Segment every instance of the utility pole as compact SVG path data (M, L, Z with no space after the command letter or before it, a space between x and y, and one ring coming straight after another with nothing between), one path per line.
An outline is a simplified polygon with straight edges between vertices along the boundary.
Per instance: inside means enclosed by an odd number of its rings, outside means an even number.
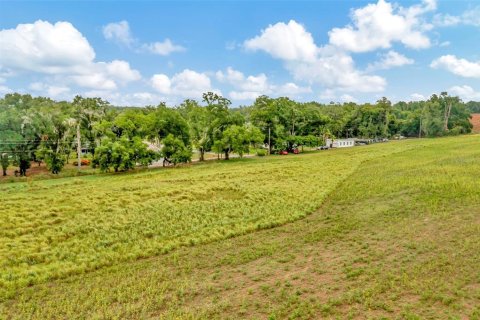
M77 138L77 158L78 164L77 162L77 167L80 172L81 168L81 145L80 128L80 121L78 121L77 126L77 130L76 134Z

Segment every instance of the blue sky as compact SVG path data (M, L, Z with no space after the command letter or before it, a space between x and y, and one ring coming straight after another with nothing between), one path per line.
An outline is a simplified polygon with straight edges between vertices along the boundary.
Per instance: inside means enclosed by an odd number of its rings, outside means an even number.
M466 100L480 100L480 1L394 1L380 0L375 1L139 1L45 1L0 1L0 93L21 92L61 99L71 99L74 95L99 96L117 105L157 105L161 100L173 105L187 98L200 99L203 91L216 91L232 100L234 105L250 104L258 95L287 96L300 101L341 102L345 101L372 102L383 96L395 101L423 99L445 90Z

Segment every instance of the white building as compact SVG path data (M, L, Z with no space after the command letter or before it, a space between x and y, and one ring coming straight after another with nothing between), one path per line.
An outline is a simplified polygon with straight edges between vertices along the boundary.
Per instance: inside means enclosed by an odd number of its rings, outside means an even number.
M355 146L355 140L353 139L326 139L326 146L330 147L331 148L340 148L351 147Z

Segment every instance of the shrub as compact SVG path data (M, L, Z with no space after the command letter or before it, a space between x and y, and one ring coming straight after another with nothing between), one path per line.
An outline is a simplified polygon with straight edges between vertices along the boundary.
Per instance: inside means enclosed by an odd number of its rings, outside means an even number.
M89 159L81 159L81 166L88 166L92 163L91 162ZM78 161L74 161L73 164L75 166L79 165L78 164Z
M256 156L260 156L262 157L267 155L267 150L263 149L259 149L256 154L258 155Z

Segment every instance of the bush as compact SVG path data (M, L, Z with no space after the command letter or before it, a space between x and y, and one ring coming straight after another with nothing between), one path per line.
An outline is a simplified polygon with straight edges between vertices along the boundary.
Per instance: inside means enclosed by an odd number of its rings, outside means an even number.
M260 156L262 157L267 155L267 150L263 149L259 149L256 154L258 155L256 156Z
M91 162L89 159L81 159L81 166L88 166L92 163ZM79 165L78 164L78 161L74 161L73 164L75 166Z

